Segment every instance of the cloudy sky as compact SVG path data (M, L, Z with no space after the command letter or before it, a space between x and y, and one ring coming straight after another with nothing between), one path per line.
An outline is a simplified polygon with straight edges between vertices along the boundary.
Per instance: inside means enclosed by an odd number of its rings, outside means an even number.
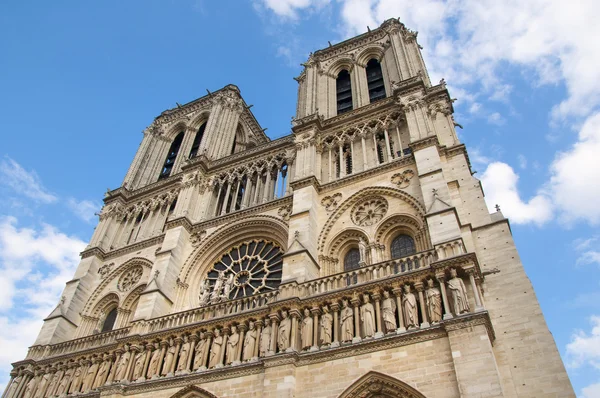
M78 255L91 235L105 189L118 187L141 139L141 131L163 110L194 99L229 83L236 83L270 138L288 134L295 109L296 84L293 80L310 52L378 26L385 19L396 17L417 32L433 82L445 78L455 102L455 120L465 128L458 132L483 183L488 207L498 204L510 220L514 237L578 396L600 398L600 150L600 54L598 50L600 2L592 0L553 1L547 0L411 0L203 0L112 0L100 2L1 2L0 10L0 196L0 386L6 382L11 362L23 358L41 326L41 319L50 313L78 262Z

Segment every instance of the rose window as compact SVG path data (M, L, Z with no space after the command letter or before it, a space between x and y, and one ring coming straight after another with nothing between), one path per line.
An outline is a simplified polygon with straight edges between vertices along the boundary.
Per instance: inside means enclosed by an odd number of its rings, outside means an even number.
M388 202L382 197L373 197L358 204L354 207L351 213L352 222L359 226L370 226L375 224L383 218L387 212L388 208Z
M123 274L120 279L117 286L120 291L124 292L130 290L141 278L143 274L143 267L138 265Z
M228 299L233 299L278 289L282 276L282 257L283 253L280 247L271 242L261 240L255 241L247 242L233 248L224 254L218 262L214 264L212 269L207 275L210 285L210 301L213 303Z

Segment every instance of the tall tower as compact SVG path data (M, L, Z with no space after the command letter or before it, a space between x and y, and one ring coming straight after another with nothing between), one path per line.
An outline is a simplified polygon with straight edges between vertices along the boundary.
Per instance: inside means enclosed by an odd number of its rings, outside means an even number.
M87 396L196 397L574 397L574 393L512 239L509 223L500 211L489 215L480 182L473 176L465 146L459 142L454 128L452 103L444 82L432 86L414 33L393 18L372 31L311 54L298 78L297 112L291 134L273 141L267 137L233 84L159 115L144 132L143 140L120 188L107 192L98 225L76 271L24 360L15 363L3 398L39 398L83 394Z

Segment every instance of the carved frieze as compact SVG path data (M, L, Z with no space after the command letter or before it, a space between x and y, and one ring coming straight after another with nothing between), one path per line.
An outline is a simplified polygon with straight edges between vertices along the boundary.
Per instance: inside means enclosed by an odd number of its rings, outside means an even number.
M129 270L122 274L120 278L117 286L120 291L125 292L131 290L137 283L141 278L143 274L143 268L141 264L129 269Z
M278 214L283 220L288 221L291 215L292 211L292 206L290 203L289 205L283 206L278 209Z
M386 199L379 196L371 197L355 205L351 212L351 219L356 225L364 227L373 225L379 222L385 215L388 209L388 203Z
M401 189L407 188L410 184L410 180L414 177L415 173L413 169L409 169L404 171L403 172L394 174L391 178L391 182L396 185Z
M98 274L99 274L101 279L104 279L112 270L115 265L113 261L112 263L105 264L98 269Z
M342 197L342 193L339 193L339 192L332 195L324 197L321 201L321 205L324 206L327 212L330 212L336 209L341 201Z

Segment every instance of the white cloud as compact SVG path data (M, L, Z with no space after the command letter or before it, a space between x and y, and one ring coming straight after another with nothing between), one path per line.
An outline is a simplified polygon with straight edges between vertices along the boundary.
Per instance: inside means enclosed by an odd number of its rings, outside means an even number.
M93 201L85 200L79 201L73 198L69 198L67 202L68 206L76 216L87 223L91 223L95 218L97 212L101 209L101 205Z
M523 154L519 154L517 158L518 159L519 167L522 169L526 169L527 167L527 158Z
M600 397L600 383L597 383L590 385L582 389L582 393L580 398L596 398Z
M28 347L35 339L42 325L42 319L47 316L56 305L65 283L72 277L79 261L79 253L85 246L85 242L73 236L68 236L52 226L45 224L38 228L21 227L15 217L0 217L0 348L0 380L3 380L10 370L10 363L25 357ZM16 301L20 307L18 312L11 309Z
M562 210L561 219L568 223L578 220L583 220L595 225L600 224L600 207L596 204L600 196L600 184L598 183L600 175L600 113L596 113L587 120L580 130L577 142L568 150L557 155L550 168L552 174L550 179L549 186L554 202Z
M298 19L298 11L313 8L319 9L324 5L329 3L329 0L256 0L254 4L259 4L269 9L279 16L290 19Z
M596 263L596 264L600 265L600 244L598 235L584 240L582 239L578 239L574 241L574 245L575 249L578 253L578 257L576 261L576 265L584 265Z
M490 114L487 119L488 121L488 123L500 126L501 125L505 124L505 119L501 116L499 112L494 112Z
M485 192L485 197L488 208L492 212L496 204L500 205L503 214L511 219L511 221L517 224L535 223L539 225L543 224L552 218L552 202L544 195L539 193L527 201L523 200L518 193L517 185L519 177L508 164L500 162L493 162L488 166L481 179Z
M567 357L567 366L574 368L579 368L583 366L591 366L599 370L600 370L600 316L591 316L590 321L592 328L589 333L581 330L574 331L569 342L566 347Z
M16 192L38 202L47 203L51 203L56 201L57 197L45 189L42 184L37 175L34 171L28 172L18 163L9 157L5 157L0 163L0 181L11 188Z

